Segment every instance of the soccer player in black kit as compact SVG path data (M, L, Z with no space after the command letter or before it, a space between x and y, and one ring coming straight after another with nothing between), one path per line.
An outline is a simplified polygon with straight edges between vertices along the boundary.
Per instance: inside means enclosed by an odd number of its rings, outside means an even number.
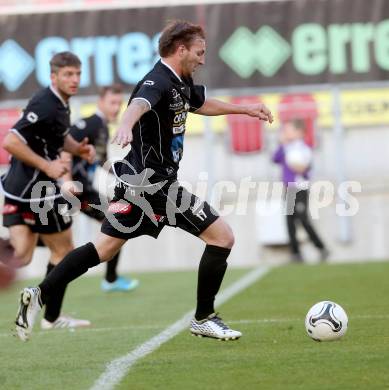
M82 184L82 191L76 194L81 203L81 210L84 214L101 223L105 217L104 211L92 206L100 204L101 195L96 190L93 186L94 175L98 166L103 166L108 157L109 133L108 124L116 121L121 109L123 98L123 87L119 84L112 84L114 85L105 86L100 89L96 112L92 115L79 120L71 127L70 132L74 139L80 142L87 136L90 144L94 146L96 151L96 157L94 163L90 164L79 157L73 157L72 171L68 178ZM117 269L120 253L119 251L107 264L105 275L101 283L101 289L106 292L111 292L116 291L121 292L134 290L139 284L138 280L131 278L126 278L117 274Z
M177 181L177 172L182 154L186 119L188 111L203 115L246 114L270 122L274 121L270 112L263 104L236 105L206 98L205 87L193 83L192 76L195 70L205 62L205 35L201 26L184 21L172 21L164 29L159 41L159 51L161 58L154 67L135 87L128 106L122 117L114 141L123 147L131 143L131 150L123 161L112 165L118 182L115 199L110 205L99 236L94 243L89 243L70 252L60 264L45 279L38 287L25 288L22 292L15 326L28 337L32 330L35 316L58 287L65 285L101 262L110 260L128 239L146 234L156 238L165 225L181 228L203 240L206 246L199 264L196 313L190 324L190 330L192 334L226 340L238 339L242 333L229 328L214 310L214 301L223 279L227 266L227 260L234 242L233 232L227 224L208 203L187 192Z
M63 149L92 163L95 153L93 146L87 144L87 139L77 143L69 134L70 116L68 102L70 97L77 93L80 80L81 64L77 56L69 52L63 52L55 55L50 61L51 85L37 92L28 103L21 118L5 137L3 145L12 157L9 169L1 178L1 185L5 198L3 213L3 225L9 228L12 251L11 255L18 259L18 266L28 265L31 259L39 237L50 250L51 254L47 270L48 275L52 270L73 247L70 227L72 218L65 214L66 203L60 192L59 179L69 170L69 164L59 156ZM69 327L88 326L91 322L59 315L65 290L64 286L56 290L47 302L46 309L41 325L44 330L60 327ZM3 251L1 260L5 260L4 255L8 251Z

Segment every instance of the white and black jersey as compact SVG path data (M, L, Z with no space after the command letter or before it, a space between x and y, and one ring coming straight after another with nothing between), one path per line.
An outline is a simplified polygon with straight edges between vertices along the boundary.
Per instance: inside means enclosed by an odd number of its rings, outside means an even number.
M205 102L205 86L194 85L192 78L182 79L167 65L159 60L154 67L136 86L130 98L130 102L136 99L142 99L150 105L150 110L142 116L133 129L133 140L131 144L131 150L125 158L131 165L136 172L131 171L131 167L125 164L114 164L114 170L117 177L126 174L140 173L146 169L151 169L155 172L150 181L154 182L165 180L174 181L177 177L177 172L183 152L183 144L188 112L193 112L199 109Z
M81 182L84 187L84 191L92 190L93 176L97 165L102 166L107 159L107 152L109 137L109 131L107 123L102 114L96 113L91 116L77 121L70 129L70 133L74 139L80 142L86 137L88 138L88 142L95 147L96 153L95 163L91 164L84 160L78 157L73 157L73 165L72 172L73 180Z
M63 150L64 140L69 131L70 123L70 111L68 106L52 88L48 87L39 91L33 96L24 110L21 118L10 131L14 133L36 153L47 160L54 160L58 158L61 151ZM7 198L23 202L38 200L46 196L55 198L60 196L58 187L55 180L51 179L41 171L18 160L12 156L10 167L6 173L1 178L1 183L5 194ZM50 187L52 191L44 190L41 192L32 191L34 187L38 182L51 182Z
M101 228L103 233L112 237L127 239L147 235L157 238L164 226L178 227L196 236L200 235L219 217L217 212L208 204L181 186L177 180L177 173L183 152L183 144L188 112L193 112L202 107L206 99L204 86L194 85L192 78L182 79L165 62L159 61L154 67L137 85L130 99L130 103L136 99L142 99L150 106L150 110L143 115L133 128L133 138L130 151L123 162L116 162L113 167L118 183L115 189L115 196L109 207ZM154 174L150 175L152 169Z

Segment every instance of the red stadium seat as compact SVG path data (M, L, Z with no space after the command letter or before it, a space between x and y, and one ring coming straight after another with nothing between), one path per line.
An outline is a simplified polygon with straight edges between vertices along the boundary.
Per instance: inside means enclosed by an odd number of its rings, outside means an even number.
M246 115L228 115L227 120L229 125L230 147L233 152L238 153L246 153L259 152L263 147L263 122L255 118L250 117ZM251 104L256 103L260 103L260 99L256 96L243 96L241 97L233 97L231 100L232 103L241 104L247 103Z

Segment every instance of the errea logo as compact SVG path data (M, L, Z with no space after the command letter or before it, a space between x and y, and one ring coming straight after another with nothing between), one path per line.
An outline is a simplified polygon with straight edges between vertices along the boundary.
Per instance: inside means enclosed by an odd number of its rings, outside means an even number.
M156 83L154 81L150 80L145 80L143 84L146 85L152 86Z
M240 77L245 79L252 77L257 70L264 76L269 78L275 76L289 60L293 66L294 70L301 74L310 76L319 75L325 72L335 75L341 75L351 73L366 74L372 71L375 66L385 71L389 70L389 57L387 47L387 37L389 29L389 18L378 23L357 21L357 23L329 24L325 26L319 23L305 23L297 25L288 35L288 40L272 26L262 25L255 33L245 26L238 27L222 46L219 52L221 59Z

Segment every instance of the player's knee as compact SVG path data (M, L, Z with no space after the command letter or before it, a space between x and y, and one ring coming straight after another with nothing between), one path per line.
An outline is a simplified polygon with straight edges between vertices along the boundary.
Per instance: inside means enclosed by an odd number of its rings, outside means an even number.
M222 247L231 249L233 246L235 242L235 238L231 229L229 229L229 231L224 234L222 238L222 243L220 246Z
M101 242L95 242L94 244L100 260L101 262L105 262L109 261L115 256L118 251L117 247L116 246L105 243L105 245Z
M202 239L206 242L207 245L211 245L230 249L233 247L235 239L234 240L234 235L230 226L221 219L218 219L207 229L203 233L200 237Z
M34 243L27 239L21 238L23 239L17 239L17 237L14 233L10 238L10 243L14 250L14 256L18 258L22 263L23 261L23 265L27 265L31 261L34 249Z
M74 249L73 245L69 245L60 249L59 254L61 258L65 257L66 255Z
M116 255L117 251L112 249L113 248L108 248L96 247L97 252L99 256L100 261L102 262L106 262L112 260L112 258Z
M231 228L227 225L226 225L222 233L219 234L215 241L217 241L211 244L219 247L231 249L233 246L235 242L235 238Z
M15 257L19 260L16 264L18 267L22 267L27 266L31 262L33 255L33 250L29 250L31 249L27 247L16 247L14 253Z
M17 257L20 261L21 262L17 263L17 267L20 268L26 266L30 264L32 259L32 256L28 256L30 255L23 257Z

